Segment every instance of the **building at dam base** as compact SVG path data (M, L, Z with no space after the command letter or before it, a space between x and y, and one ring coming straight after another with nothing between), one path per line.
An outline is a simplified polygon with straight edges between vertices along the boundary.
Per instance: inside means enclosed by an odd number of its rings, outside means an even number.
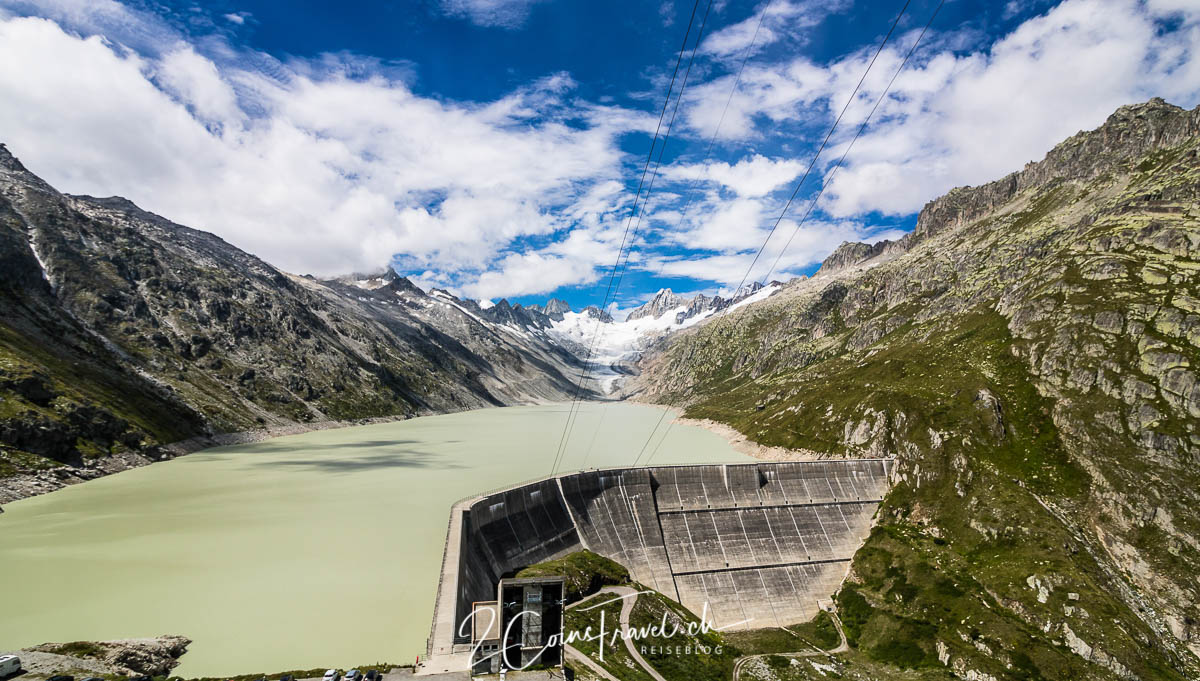
M846 578L852 556L869 534L875 512L887 490L892 462L883 458L769 463L651 467L584 471L541 480L462 501L453 507L428 654L440 657L469 649L471 631L459 631L459 624L469 618L473 602L494 598L501 578L527 566L585 548L626 566L633 579L674 599L698 615L705 611L713 626L731 630L782 626L810 619Z

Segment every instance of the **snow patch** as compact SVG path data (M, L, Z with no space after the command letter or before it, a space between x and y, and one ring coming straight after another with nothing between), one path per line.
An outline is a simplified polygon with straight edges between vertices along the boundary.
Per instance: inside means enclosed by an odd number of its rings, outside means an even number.
M42 272L43 277L47 283L51 283L52 284L46 263L37 248L37 247L32 238L30 238L29 243L30 249Z
M780 285L773 283L760 289L753 294L739 301L726 309L730 311L752 303L758 302L765 299L781 288Z
M452 298L441 291L433 291L429 296L440 300L436 301L455 308L464 314L482 325L489 327L499 326L484 320L453 300Z

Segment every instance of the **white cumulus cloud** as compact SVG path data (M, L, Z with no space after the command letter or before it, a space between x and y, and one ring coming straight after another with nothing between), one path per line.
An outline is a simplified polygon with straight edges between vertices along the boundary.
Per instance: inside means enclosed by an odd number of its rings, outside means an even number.
M789 159L771 159L757 153L731 164L724 161L713 161L706 164L683 164L664 169L664 178L677 181L691 180L692 184L703 183L716 183L740 197L762 197L797 178L805 167L800 161Z
M66 192L124 196L173 220L217 234L287 270L327 275L378 267L396 256L414 270L438 272L435 283L485 297L552 290L557 285L591 281L594 267L609 255L615 216L629 201L620 188L623 157L617 137L653 123L647 115L590 104L572 113L584 124L567 125L552 113L555 101L568 95L573 84L567 77L549 77L489 103L451 102L416 96L404 83L380 76L358 77L334 61L278 69L272 73L220 65L185 44L164 45L159 57L142 55L98 37L81 37L44 18L10 18L0 21L0 134L29 168ZM552 236L556 247L587 242L591 251L514 257L507 250L521 239Z

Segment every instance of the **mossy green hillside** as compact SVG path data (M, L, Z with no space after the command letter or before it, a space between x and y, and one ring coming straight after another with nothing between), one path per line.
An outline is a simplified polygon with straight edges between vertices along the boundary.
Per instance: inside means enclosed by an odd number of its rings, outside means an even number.
M653 592L639 595L630 614L630 627L641 632L650 632L653 626L672 635L644 636L635 641L639 651L645 660L666 679L687 679L697 681L722 681L731 678L734 663L743 651L717 631L701 631L698 617L682 606L659 593ZM688 633L689 624L696 630L695 634Z
M622 602L618 600L600 605L615 598L612 594L602 593L585 599L576 606L566 610L564 614L564 631L570 645L622 681L653 681L652 677L632 658L619 635L614 638L614 632L620 632L620 616ZM569 638L573 631L578 633L573 639Z
M1038 394L1018 358L1009 350L1013 341L998 314L982 311L962 316L940 332L912 328L922 342L890 343L862 362L840 357L814 365L798 376L762 379L693 406L687 415L728 421L764 443L834 452L843 434L842 422L874 410L890 419L896 449L905 441L922 442L924 451L909 466L913 476L895 486L880 512L880 524L855 557L851 581L838 600L849 643L872 661L905 670L940 666L938 642L954 657L969 660L970 668L1009 678L1009 665L1041 671L1011 678L1068 679L1084 674L1116 676L1064 650L1064 626L1130 664L1142 678L1179 679L1171 654L1147 643L1154 639L1147 627L1110 593L1112 577L1099 568L1086 547L1041 504L1042 498L1070 502L1088 487L1088 475L1066 455L1050 414L1051 404ZM794 395L794 401L772 404L772 411L754 409L768 392ZM1003 407L1000 416L977 400L981 390L993 395ZM1029 578L1056 584L1044 604ZM1046 625L1058 631L1047 637Z
M1200 555L1200 466L1200 397L1194 370L1200 363L1200 158L1197 138L1141 156L1104 157L1105 169L1077 165L1099 138L1084 135L1055 150L1055 176L1036 164L1019 177L953 192L922 213L920 233L904 239L894 260L790 285L770 299L682 333L648 361L642 383L656 400L688 405L686 415L730 424L754 441L831 455L896 456L896 485L879 512L879 526L855 560L842 613L856 648L844 659L887 679L945 672L990 674L998 678L1189 678L1200 673L1195 651ZM1120 119L1106 136L1128 135L1128 119Z
M806 651L834 649L839 643L840 638L832 618L827 612L821 611L811 620L778 628L724 632L723 637L746 655L788 653Z
M594 593L604 586L628 584L631 579L628 570L616 562L585 549L567 555L560 558L540 563L521 569L515 576L519 578L554 576L563 576L565 580L565 595L568 602L573 602Z

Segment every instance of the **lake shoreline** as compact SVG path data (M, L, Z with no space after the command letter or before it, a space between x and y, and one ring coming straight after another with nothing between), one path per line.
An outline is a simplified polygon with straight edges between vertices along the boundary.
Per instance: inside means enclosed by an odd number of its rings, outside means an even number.
M496 408L561 404L570 404L566 402L549 401L482 407L453 411L422 413L415 415L399 415L353 419L281 424L262 428L194 437L159 446L159 454L156 458L142 453L129 451L90 461L91 465L82 467L63 465L35 472L22 472L6 477L0 477L0 513L3 513L3 505L53 492L73 485L217 447L256 443L276 438L318 431L398 422L412 419ZM624 400L584 400L588 402L621 402Z
M317 431L380 424L460 412L438 412L414 416L404 415L285 424L250 430L195 437L161 446L161 455L157 458L134 452L127 452L95 460L91 466L79 467L66 465L37 472L20 473L0 480L0 506L55 491L76 484L217 447L256 443L275 438ZM739 453L764 461L799 461L835 458L831 455L806 449L793 449L756 443L729 425L709 419L695 419L684 417L680 408L635 399L613 400L674 412L673 423L695 426L722 437ZM558 403L546 402L506 406L532 406ZM601 403L606 400L586 400Z
M798 461L807 461L837 458L843 458L836 455L800 448L795 449L761 444L753 441L739 431L727 424L709 419L692 419L684 416L681 408L633 399L629 399L628 402L654 408L677 412L671 423L698 427L725 439L735 451L760 460L775 462Z
M81 467L64 465L35 472L23 472L0 479L0 506L56 491L66 487L217 447L260 442L274 438L316 431L402 421L417 417L401 415L350 420L284 424L251 430L198 436L160 446L159 456L153 457L142 453L129 451L90 461L91 465Z
M335 428L197 452L157 466L146 466L11 505L0 518L6 541L0 545L0 578L23 587L9 594L8 617L0 618L0 639L15 648L51 641L100 641L177 632L194 641L173 674L184 678L225 677L258 669L305 669L366 660L408 661L425 652L445 546L449 510L457 499L547 476L557 461L563 471L628 467L665 412L635 404L585 402L572 417L569 401L551 404L477 410L356 427ZM754 460L733 450L725 440L703 429L674 427L653 462L662 465L749 463ZM64 591L83 564L88 565L89 589ZM343 614L369 615L370 626L346 629ZM303 622L303 627L263 627L261 614L274 621ZM568 447L558 452L564 425L575 423ZM276 430L241 437L264 438Z

